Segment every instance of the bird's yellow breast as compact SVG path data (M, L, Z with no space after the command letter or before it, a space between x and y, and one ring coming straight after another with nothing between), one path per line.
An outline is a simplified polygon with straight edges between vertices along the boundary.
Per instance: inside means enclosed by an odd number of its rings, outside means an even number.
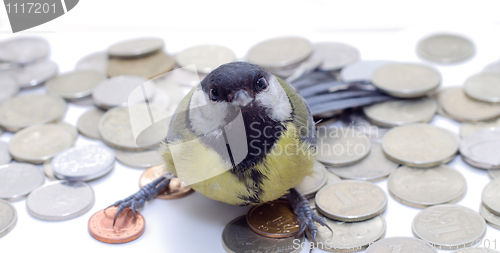
M212 199L235 205L255 204L244 200L247 197L255 195L256 191L247 185L253 184L250 174L250 170L257 170L265 176L259 186L259 201L264 202L274 200L285 194L287 190L299 184L305 176L311 174L314 161L314 151L309 144L302 141L298 133L298 129L292 122L286 123L286 129L263 160L251 168L247 168L248 176L241 179L231 172L231 164L225 161L212 149L195 138L187 142L180 140L162 145L162 155L166 163L166 169L172 172L198 192Z

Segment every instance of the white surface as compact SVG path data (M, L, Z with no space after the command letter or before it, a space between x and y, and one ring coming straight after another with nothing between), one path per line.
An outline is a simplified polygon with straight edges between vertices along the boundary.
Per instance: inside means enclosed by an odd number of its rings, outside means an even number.
M244 6L239 6L233 1L117 1L84 0L64 16L23 33L40 35L48 39L52 47L52 59L59 64L61 72L71 71L79 59L93 52L106 49L109 45L125 39L148 36L156 36L164 38L168 53L176 53L191 46L203 44L220 44L233 50L239 58L243 58L248 49L257 42L279 35L295 35L304 36L314 42L335 41L351 44L359 49L362 60L387 60L411 62L422 61L415 55L415 46L420 38L438 31L458 32L471 38L477 49L476 56L467 62L451 65L437 65L443 77L443 86L462 85L466 78L480 71L486 65L500 59L500 27L499 4L493 1L460 2L456 1L324 1L320 0L298 1L253 1ZM235 217L245 214L250 207L235 207L208 199L197 193L175 200L154 200L141 211L146 220L146 231L138 240L122 245L109 245L94 240L87 231L87 222L91 215L114 202L139 190L138 180L143 170L128 168L117 162L115 170L105 177L90 183L96 194L96 203L90 211L76 219L60 222L48 222L35 219L27 213L25 200L14 202L19 218L15 229L0 239L0 252L104 252L109 251L126 253L149 252L222 252L221 235L224 226ZM463 173L468 183L468 192L458 204L479 210L482 189L489 181L486 171L470 167L458 156L448 164ZM383 215L387 222L387 236L412 236L411 227L412 219L421 210L402 205L389 196L387 209ZM92 106L70 105L63 120L76 127L77 117ZM448 129L458 134L460 123L437 115L431 123ZM12 37L4 9L0 8L0 39ZM493 247L500 248L500 231L488 226L484 239L488 239ZM102 142L89 139L80 135L75 145L97 144ZM0 140L10 141L12 133L1 134ZM44 93L44 87L20 93ZM387 179L376 183L387 192Z

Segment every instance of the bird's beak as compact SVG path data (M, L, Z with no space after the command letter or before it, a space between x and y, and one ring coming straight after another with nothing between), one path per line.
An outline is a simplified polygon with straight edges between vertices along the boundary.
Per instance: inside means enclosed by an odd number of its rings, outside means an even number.
M253 98L249 95L247 91L243 90L240 90L236 92L234 97L232 101L230 102L234 105L240 108L246 107L249 104L253 101Z

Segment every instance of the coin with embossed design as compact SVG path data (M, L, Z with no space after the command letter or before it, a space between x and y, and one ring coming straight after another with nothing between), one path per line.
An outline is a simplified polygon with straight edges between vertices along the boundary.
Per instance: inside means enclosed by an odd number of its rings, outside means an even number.
M460 62L468 59L473 56L475 52L475 48L473 43L468 39L462 36L454 34L445 34L438 34L432 35L423 39L418 43L417 48L417 52L419 56L427 60L434 62L445 64Z
M68 220L79 216L91 209L94 204L95 198L93 189L88 185L83 182L72 182L63 180L49 183L33 191L27 198L26 205L29 213L34 217L38 219L52 221Z
M14 159L21 162L37 163L41 163L52 158L60 152L70 147L74 144L76 138L75 131L60 123L50 124L30 127L17 132L13 137L9 145L9 150Z
M371 150L367 157L355 164L341 167L328 167L329 172L333 173L345 179L360 180L376 181L385 178L400 165L394 162L386 157L383 152L380 143L376 141L371 141Z
M180 68L183 68L193 64L197 72L203 73L207 74L221 65L226 63L233 62L236 57L234 53L228 48L222 46L216 45L200 45L185 49L176 56L175 59ZM192 70L192 68L187 68L187 70Z
M89 181L100 177L110 172L114 168L115 156L113 150L110 149L104 146L94 145L86 145L84 146L79 146L68 149L55 156L51 163L54 174L57 178L74 181Z
M228 253L253 252L270 252L291 253L300 252L301 248L300 246L304 239L304 235L299 238L292 237L280 238L271 238L260 235L251 230L246 220L246 216L240 216L227 224L222 233L222 242L224 250Z
M248 62L259 65L264 68L281 68L300 63L309 57L313 50L312 44L307 39L299 37L281 37L279 38L275 38L261 42L249 49L247 56Z
M425 208L432 205L455 203L463 197L467 190L467 185L464 176L458 171L446 165L439 165L441 166L430 168L412 168L403 166L395 170L390 176L387 184L390 194L398 201L406 205L419 208Z
M431 167L451 161L455 156L457 152L459 144L458 136L448 130L435 126L427 124L416 124L412 125L395 127L386 133L382 141L382 147L385 154L391 159L402 164L413 167Z
M35 189L42 185L45 181L44 175L38 167L34 165L22 163L12 163L0 166L0 199L3 199L11 201L15 201L23 198Z
M361 251L365 249L370 245L384 237L386 230L386 222L382 215L379 215L367 220L355 222L347 222L332 220L325 217L325 221L330 228L335 232L332 233L327 227L322 226L317 223L318 229L315 246L319 249L332 252L344 252L344 253ZM324 216L315 211L320 217Z
M126 243L134 240L140 237L145 232L145 220L139 212L134 213L128 208L124 209L122 213L117 218L115 223L113 223L117 208L118 207L111 207L97 212L89 219L88 226L90 235L97 240L105 243L114 244Z
M427 97L423 97L425 98L388 101L367 106L363 108L365 115L373 122L378 125L388 127L412 124L417 123L429 122L435 114L437 109L437 103L434 99Z
M294 214L292 208L288 200L277 200L262 204L253 208L248 212L246 217L249 227L255 232L261 235L269 237L278 238L290 237L298 233L300 226L298 222L296 214Z
M317 209L324 215L332 219L351 222L356 221L363 221L374 217L380 214L386 209L387 203L387 197L384 191L379 187L371 182L352 180L343 180L341 181L327 185L318 191L315 198Z
M336 128L319 128L317 134L317 151L316 159L321 162L333 166L343 166L355 163L366 157L370 151L371 147L371 144L368 138L362 133L350 128Z
M465 162L475 167L485 169L500 169L500 128L490 128L488 129L482 129L474 132L470 134L461 140L460 145L460 152Z
M414 63L396 63L383 66L377 69L373 74L371 80L374 86L383 91L393 96L405 98L420 97L436 89L441 84L441 75L437 70L426 65Z
M365 253L417 253L415 252L422 253L437 253L437 250L428 243L422 240L412 237L401 237L388 237L380 240L372 244L366 249Z
M467 96L461 87L450 87L439 92L438 101L443 110L454 119L461 121L481 121L493 119L500 116L500 103L491 103L477 100Z
M412 221L412 230L415 236L433 245L439 249L457 249L467 247L475 243L484 236L486 229L486 224L484 218L477 212L467 207L450 204L443 204L429 207L419 212Z
M500 177L489 182L484 188L482 192L482 202L483 204L488 210L497 215L500 215Z
M149 79L156 77L169 71L174 67L175 63L174 58L163 52L159 52L145 57L131 59L113 58L110 59L107 66L107 74L111 77L122 76L120 75L138 76Z
M52 122L63 117L66 109L66 102L59 96L47 94L31 94L13 98L0 105L0 126L10 131L17 131L23 128L30 126Z
M55 77L47 81L45 86L48 92L51 93L56 94L66 99L77 99L85 97L91 95L92 91L99 83L105 79L105 76L101 73L96 71L88 70L80 70L66 73Z

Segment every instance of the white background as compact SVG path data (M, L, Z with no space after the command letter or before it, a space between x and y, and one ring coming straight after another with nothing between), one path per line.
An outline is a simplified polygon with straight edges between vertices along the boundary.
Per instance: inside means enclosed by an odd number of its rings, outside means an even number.
M314 42L325 41L337 41L350 44L358 48L363 60L388 60L412 62L422 61L415 54L416 43L424 36L440 31L455 32L469 37L476 44L477 52L473 59L463 63L437 67L441 72L444 86L462 85L466 78L480 71L487 64L500 59L500 4L496 1L327 1L320 0L296 1L152 1L86 0L80 2L74 9L57 19L18 34L39 35L45 37L52 44L51 58L59 64L61 72L71 71L78 60L89 53L105 49L111 44L126 39L144 36L155 36L165 39L166 51L173 54L194 45L207 44L217 44L229 47L242 59L251 46L264 39L284 35L302 35ZM95 189L96 203L89 212L73 220L58 222L48 222L34 219L27 213L25 200L14 202L19 217L17 226L8 234L0 239L0 252L106 252L222 252L221 235L224 226L234 218L246 213L249 207L235 207L208 199L197 193L175 200L154 200L141 211L147 222L145 234L136 241L121 245L109 245L94 240L87 231L87 222L91 215L112 203L137 191L139 177L144 170L128 168L117 162L114 172L89 184ZM449 164L461 172L467 178L468 192L458 204L478 210L481 200L482 189L489 181L486 171L470 167L458 156ZM389 197L388 207L384 214L387 222L387 236L412 236L411 227L412 219L421 210L403 205ZM5 10L0 7L0 39L13 37ZM91 106L71 106L63 120L75 126L80 114ZM458 133L460 123L437 115L431 123ZM489 226L484 239L497 240L497 249L500 249L500 231ZM83 145L99 142L80 136L75 145ZM4 133L0 139L7 142L11 139L12 133ZM387 179L376 184L387 191ZM45 92L44 87L21 93L36 92Z

